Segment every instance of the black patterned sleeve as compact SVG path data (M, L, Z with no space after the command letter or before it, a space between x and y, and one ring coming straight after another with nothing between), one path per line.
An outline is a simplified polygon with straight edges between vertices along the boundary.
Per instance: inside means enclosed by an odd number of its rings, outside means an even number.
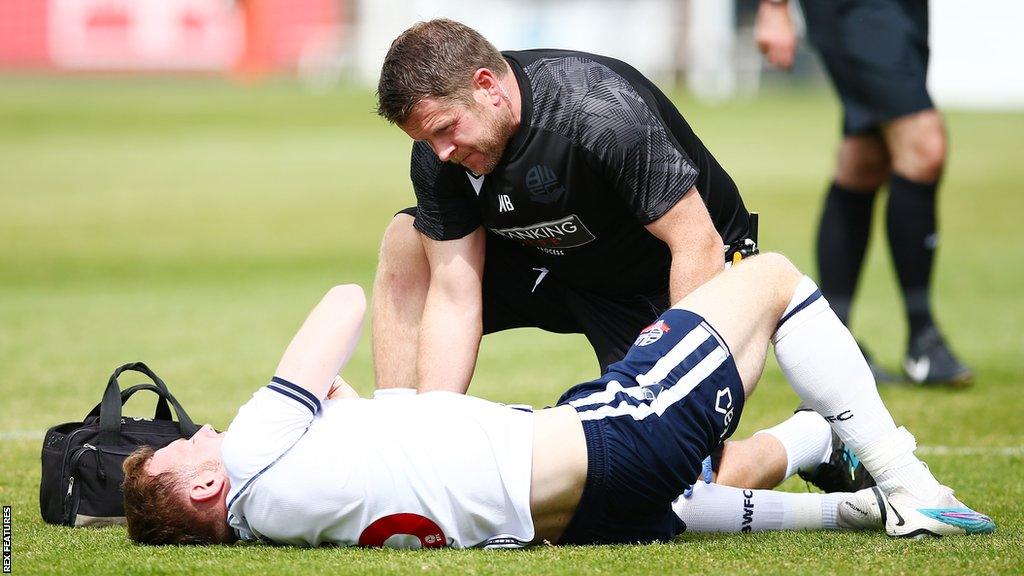
M583 147L591 153L591 160L612 184L615 190L630 206L640 222L646 225L658 219L671 209L696 182L699 174L692 160L676 144L665 126L649 105L632 86L619 76L609 75L596 82L581 101L574 127L575 136Z
M449 240L461 238L478 228L481 222L478 208L465 190L470 186L464 171L460 167L443 164L426 143L416 141L412 150L410 175L417 200L417 212L414 224L415 228L428 237L434 240Z

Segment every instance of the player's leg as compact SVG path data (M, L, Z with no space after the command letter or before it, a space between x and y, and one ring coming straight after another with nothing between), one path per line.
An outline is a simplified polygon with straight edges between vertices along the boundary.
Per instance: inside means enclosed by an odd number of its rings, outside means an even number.
M714 482L740 488L771 489L795 474L825 492L855 492L875 485L874 480L853 453L832 430L827 421L814 411L802 408L780 424L758 431L748 439L724 442L719 452L712 454L712 463L715 473Z
M724 340L735 362L746 396L752 392L762 372L769 343L776 324L784 311L792 293L803 276L786 258L778 254L766 253L746 259L699 287L673 307L693 312L704 318Z
M738 488L763 489L770 489L782 483L789 475L790 462L786 447L776 437L766 434L756 434L750 438L734 441L727 441L722 444L720 454L714 454L712 458L716 458L714 479L715 483Z
M768 490L735 488L714 483L698 483L688 495L676 499L672 505L673 511L690 532L717 532L734 533L773 530L857 530L880 529L884 527L885 499L879 488L867 489L854 493L791 493Z
M372 339L376 388L414 390L416 386L416 370L419 328L430 277L430 270L419 232L413 228L414 209L409 209L396 215L385 231L382 242L373 293L372 324Z
M813 411L800 410L786 420L770 428L758 431L748 439L724 442L721 453L714 455L715 483L741 488L771 489L798 472L814 471L822 464L829 462L833 447L831 427L823 418ZM834 489L827 492L848 491L844 489Z
M852 337L828 306L810 279L805 277L797 286L772 338L780 368L805 405L823 415L843 442L855 453L889 499L890 511L886 532L893 536L910 537L933 535L992 532L995 526L990 519L966 507L953 496L951 490L940 485L925 465L913 455L917 445L912 435L903 428L898 428L879 397L869 369Z
M889 184L890 192L887 210L887 229L889 244L901 289L909 325L908 352L904 367L908 376L916 382L966 384L972 377L972 371L952 354L936 326L930 300L932 272L937 244L937 192L946 156L946 137L941 117L935 109L928 109L894 119L883 127L886 140L892 152L894 171Z
M858 456L886 494L914 504L903 509L909 521L887 527L891 536L992 531L992 521L964 507L943 488L913 453L916 444L906 429L898 429L880 398L869 369L851 335L828 306L813 283L780 255L764 255L750 259L712 280L683 299L678 306L702 316L720 334L730 348L747 394L753 390L752 378L760 374L768 338L774 343L779 366L804 403L827 419L836 433ZM932 506L940 517L929 516L918 503Z

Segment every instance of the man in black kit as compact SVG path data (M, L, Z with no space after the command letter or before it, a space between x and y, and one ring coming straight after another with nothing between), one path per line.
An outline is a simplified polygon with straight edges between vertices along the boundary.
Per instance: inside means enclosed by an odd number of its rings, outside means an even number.
M887 235L902 293L909 326L908 350L903 365L907 378L916 383L965 385L972 379L972 371L955 357L936 326L930 302L931 271L938 239L936 228L936 194L946 157L946 139L942 118L933 105L926 86L928 58L928 0L804 0L800 3L806 18L809 39L821 57L842 102L844 111L843 134L836 171L828 192L818 234L818 257L821 290L841 319L848 324L850 307L868 243L875 197L880 186L888 185ZM759 46L771 64L785 68L792 64L796 43L787 0L761 0L755 32ZM885 372L872 365L879 381Z
M482 334L528 325L553 332L586 334L602 368L622 358L638 334L672 304L723 269L725 260L755 251L753 223L731 178L708 151L666 96L631 66L614 59L580 52L553 50L499 52L477 32L457 22L441 19L418 23L395 39L385 59L378 88L378 113L414 138L410 171L418 205L397 215L385 233L374 291L373 340L377 388L467 391Z

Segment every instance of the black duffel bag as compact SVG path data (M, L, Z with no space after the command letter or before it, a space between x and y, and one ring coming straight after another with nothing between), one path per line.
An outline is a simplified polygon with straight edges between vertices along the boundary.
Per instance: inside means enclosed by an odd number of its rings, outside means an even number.
M144 444L159 449L178 439L191 437L198 429L161 379L142 362L133 362L117 368L110 377L101 402L88 413L82 422L68 422L50 428L45 436L42 449L42 473L40 491L40 512L45 522L72 526L100 526L125 523L121 483L123 479L122 463L131 452ZM122 416L122 405L133 395L142 389L159 395L154 419ZM139 372L149 377L153 383L138 384L121 391L118 378L125 371ZM177 423L172 419L171 406L177 416Z

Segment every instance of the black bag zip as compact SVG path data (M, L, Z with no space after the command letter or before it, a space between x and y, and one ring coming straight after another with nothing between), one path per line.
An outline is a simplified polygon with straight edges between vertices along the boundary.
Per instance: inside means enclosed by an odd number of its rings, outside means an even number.
M73 526L75 517L79 507L79 498L74 497L80 493L74 491L75 483L75 476L78 472L79 463L83 455L87 452L91 451L96 454L97 448L87 443L75 451L69 464L71 474L68 475L67 491L65 495L64 508L64 523Z

